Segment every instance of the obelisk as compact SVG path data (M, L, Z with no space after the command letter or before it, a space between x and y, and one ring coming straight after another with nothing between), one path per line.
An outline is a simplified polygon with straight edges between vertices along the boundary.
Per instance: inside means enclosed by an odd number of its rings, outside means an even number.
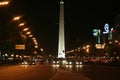
M65 42L64 29L64 4L63 0L61 0L60 3L60 9L59 22L59 37L58 41L59 39L58 44L58 58L65 58Z

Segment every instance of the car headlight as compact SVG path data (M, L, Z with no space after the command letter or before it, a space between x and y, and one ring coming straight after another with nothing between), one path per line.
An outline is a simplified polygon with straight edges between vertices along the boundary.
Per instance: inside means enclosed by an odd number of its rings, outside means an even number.
M79 64L79 62L76 62L76 64Z
M27 64L27 62L24 63Z
M55 61L52 62L55 63Z
M31 64L36 64L34 62Z
M68 62L65 63L68 64Z
M56 62L59 63L59 61Z
M82 64L82 62L79 63Z
M69 64L72 64L72 62L69 62Z

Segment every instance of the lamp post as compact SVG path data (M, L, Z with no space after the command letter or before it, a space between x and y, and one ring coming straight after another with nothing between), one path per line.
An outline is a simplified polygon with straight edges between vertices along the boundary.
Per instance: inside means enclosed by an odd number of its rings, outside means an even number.
M14 16L11 21L13 23L14 27L12 32L11 33L11 37L10 35L11 41L10 42L13 46L14 44L13 49L13 53L17 53L15 54L17 55L22 53L23 55L25 52L25 48L26 48L25 44L26 40L26 36L23 34L22 30L25 24L23 21L22 23L20 22L22 17L21 15L17 15L19 16Z

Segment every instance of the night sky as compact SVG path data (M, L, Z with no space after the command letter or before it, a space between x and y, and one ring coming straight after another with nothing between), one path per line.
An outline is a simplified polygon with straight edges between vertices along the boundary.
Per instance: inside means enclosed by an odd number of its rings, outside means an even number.
M11 18L16 15L23 15L23 21L27 22L27 26L29 26L31 30L38 40L38 43L39 41L41 47L46 51L51 54L52 52L52 54L57 52L58 44L58 38L59 20L59 1L61 0L12 0L9 6L3 7L0 8L0 22L1 20L0 25L3 27L0 27L1 31L0 30L1 39L4 38L4 39L9 35L7 34L6 33L6 37L2 34L8 32L9 33L10 28L9 24L11 24ZM116 3L115 0L82 0L84 1L78 0L64 0L65 4L64 5L65 25L66 46L66 49L70 49L71 48L76 44L77 40L79 40L79 44L83 44L89 42L91 42L93 39L92 33L92 29L96 28L99 29L103 29L105 23L107 23L111 26L109 27L114 27L115 25L115 16L117 16L119 14L120 10L118 6L119 6L117 1ZM5 25L2 24L5 23Z

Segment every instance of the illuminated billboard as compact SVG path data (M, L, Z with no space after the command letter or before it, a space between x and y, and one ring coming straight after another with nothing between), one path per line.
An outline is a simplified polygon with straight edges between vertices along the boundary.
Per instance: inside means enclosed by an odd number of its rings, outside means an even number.
M104 26L104 30L103 34L108 34L110 30L109 29L109 24L106 23Z
M15 47L15 49L20 50L25 50L25 45L23 44L16 44Z
M98 29L93 29L93 36L98 36Z
M101 30L99 29L93 29L93 36L97 37L98 39L98 43L100 43Z
M104 49L105 48L105 44L95 44L95 47L98 49Z

